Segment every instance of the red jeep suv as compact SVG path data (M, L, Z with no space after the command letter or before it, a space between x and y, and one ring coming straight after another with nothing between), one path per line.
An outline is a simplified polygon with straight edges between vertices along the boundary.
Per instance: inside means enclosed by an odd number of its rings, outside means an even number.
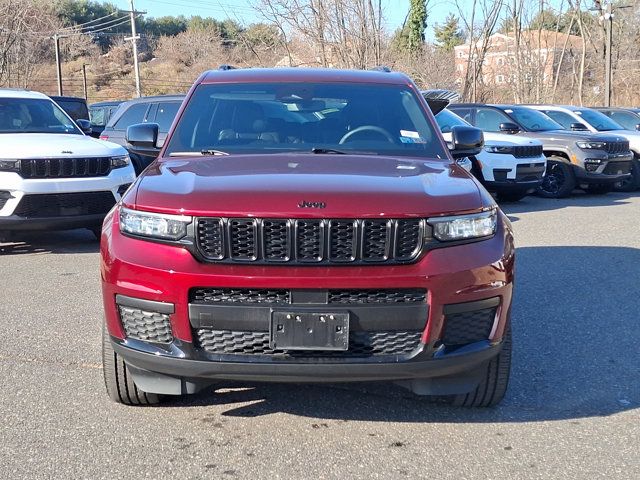
M469 126L453 127L451 145L445 144L427 104L412 81L403 74L386 71L347 71L323 69L226 69L204 73L189 92L158 155L105 220L101 245L101 270L106 326L102 343L105 383L111 399L126 404L155 404L165 395L192 394L220 380L295 382L393 381L420 395L434 395L464 406L497 405L507 389L511 354L510 314L515 250L510 223L484 188L453 160L477 153L483 144L482 132ZM158 147L158 125L141 124L128 127L128 142L145 152Z

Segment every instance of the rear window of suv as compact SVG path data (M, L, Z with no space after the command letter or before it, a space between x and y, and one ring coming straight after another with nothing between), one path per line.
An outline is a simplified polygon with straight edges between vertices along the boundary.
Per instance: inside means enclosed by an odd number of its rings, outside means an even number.
M198 86L188 103L170 139L165 154L196 153L208 150L219 150L228 153L247 153L310 152L314 149L329 149L347 153L378 154L438 158L447 158L437 134L413 91L404 85L388 85L341 83L286 83L246 84L205 84Z

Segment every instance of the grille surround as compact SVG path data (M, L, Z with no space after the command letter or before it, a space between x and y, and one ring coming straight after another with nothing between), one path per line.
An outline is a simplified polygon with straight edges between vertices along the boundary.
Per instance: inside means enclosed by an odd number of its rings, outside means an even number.
M329 264L333 265L376 264L405 264L417 261L428 243L430 230L425 219L295 219L198 217L195 221L195 254L200 261L216 263L291 264L308 265Z
M100 177L108 176L112 172L111 157L79 157L77 158L52 158L30 159L21 159L19 173L22 178L29 179L54 178L77 178Z
M422 330L366 331L349 331L349 349L345 351L288 351L269 348L269 331L244 331L197 329L194 334L197 347L210 354L221 355L228 355L236 357L249 357L266 356L281 360L288 360L334 358L338 359L401 356L409 355L416 351L421 345Z

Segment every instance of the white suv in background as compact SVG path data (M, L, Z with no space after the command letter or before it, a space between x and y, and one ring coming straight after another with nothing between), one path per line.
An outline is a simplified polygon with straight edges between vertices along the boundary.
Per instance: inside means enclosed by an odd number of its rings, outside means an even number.
M127 151L121 146L86 136L63 110L48 97L41 93L17 90L0 89L0 236L5 236L11 231L24 230L90 228L98 237L103 218L135 179L135 175Z
M517 201L534 191L542 182L546 167L546 158L543 154L543 149L541 141L504 134L491 132L484 132L485 144L482 152L476 155L472 160L472 172L490 192L495 193L499 201ZM459 125L470 126L467 122L448 109L442 109L435 117L446 141L451 142L451 127Z

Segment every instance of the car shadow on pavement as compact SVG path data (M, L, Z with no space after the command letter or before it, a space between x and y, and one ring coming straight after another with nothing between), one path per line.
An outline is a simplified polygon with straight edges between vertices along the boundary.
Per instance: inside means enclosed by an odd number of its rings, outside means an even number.
M640 191L632 192L614 192L600 195L590 194L580 190L576 190L570 197L559 199L552 199L544 198L533 195L528 196L517 202L498 203L504 212L510 215L520 213L547 211L556 210L569 207L591 207L614 206L625 205L629 203L629 199L640 196Z
M462 409L434 403L389 384L308 385L225 383L198 395L168 402L166 407L203 406L219 405L224 408L223 417L253 417L282 412L311 418L319 426L318 420L398 422L531 422L607 416L640 407L640 329L638 323L640 306L640 249L616 247L586 247L524 247L517 250L517 268L518 280L513 311L514 361L510 386L506 397L499 407L484 409Z
M40 254L47 253L62 254L95 253L99 251L99 244L92 233L88 230L84 229L76 229L78 230L62 231L14 232L9 239L4 240L0 240L0 256L7 255Z

